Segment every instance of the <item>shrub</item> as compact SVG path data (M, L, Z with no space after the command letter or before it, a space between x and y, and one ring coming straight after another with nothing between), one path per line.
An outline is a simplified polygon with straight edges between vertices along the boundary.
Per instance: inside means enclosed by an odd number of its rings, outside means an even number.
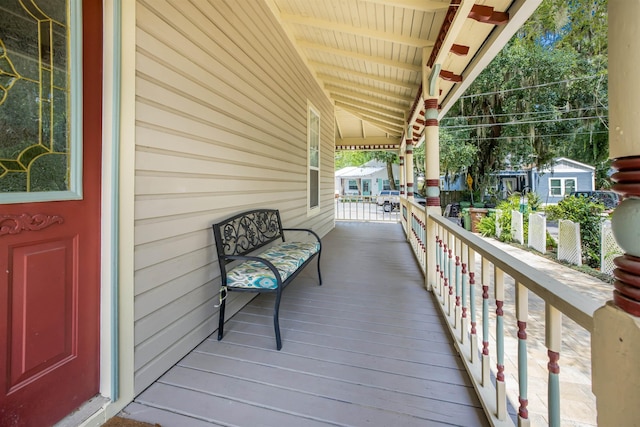
M584 197L579 197L569 196L556 205L548 205L545 210L548 220L570 220L580 224L581 243L583 255L583 262L593 268L598 268L600 263L600 240L602 217L604 210L604 205L600 203L596 203Z
M550 231L546 231L546 248L548 249L552 249L557 248L557 243L553 237L549 232Z
M542 201L542 199L539 194L538 194L534 192L529 192L526 196L529 209L534 212L536 211L540 208Z
M477 231L482 235L486 237L487 236L491 236L491 237L495 236L496 232L496 226L495 217L493 214L486 216L479 221L476 227Z
M500 241L508 242L512 241L511 228L512 210L520 211L521 195L516 193L511 196L497 205L496 209L503 211L499 219L501 230L500 236L496 236ZM491 215L481 219L477 226L478 232L484 236L494 236L496 235L496 219L494 215ZM527 204L523 213L523 232L525 240L526 241L528 234L528 217L531 205Z

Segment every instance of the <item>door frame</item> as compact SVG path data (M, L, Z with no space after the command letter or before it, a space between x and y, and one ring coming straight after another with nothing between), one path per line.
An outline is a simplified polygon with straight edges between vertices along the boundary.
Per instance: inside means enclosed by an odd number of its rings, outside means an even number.
M107 297L102 301L103 325L107 326L101 334L101 392L112 399L110 407L105 414L105 420L116 414L134 399L134 392L134 186L120 183L133 183L135 179L135 116L136 2L117 0L105 0L104 33L105 37L104 88L103 142L112 149L103 151L103 248L103 294Z
M134 237L134 185L123 186L119 183L133 183L135 178L135 88L136 2L119 0L103 0L103 144L102 157L101 284L100 371L100 393L107 401L99 406L89 401L72 417L79 419L78 425L84 427L99 427L129 404L134 399Z

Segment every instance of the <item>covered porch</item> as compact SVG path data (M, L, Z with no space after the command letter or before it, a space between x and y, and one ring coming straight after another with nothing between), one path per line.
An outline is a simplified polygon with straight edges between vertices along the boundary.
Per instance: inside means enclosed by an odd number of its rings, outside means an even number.
M279 425L283 426L342 425L488 425L488 421L438 309L434 294L425 289L423 276L399 223L341 222L323 238L322 264L324 284L318 287L314 268L307 269L285 291L280 313L283 342L282 351L276 352L272 323L272 294L260 295L228 320L224 339L219 342L213 334L135 399L125 410L130 418L165 425L196 426L212 425Z
M322 46L320 31L306 31L307 27L386 40L388 31L333 22L333 15L311 16L296 9L310 2L193 2L137 0L105 8L106 57L114 44L113 69L106 67L105 124L105 148L118 147L105 155L104 166L117 181L105 181L103 206L114 240L103 242L104 289L101 337L101 393L111 402L84 424L92 427L123 409L133 418L170 425L433 425L529 425L528 368L542 367L549 386L550 425L560 425L560 374L564 317L577 322L593 339L594 381L600 425L628 425L637 416L632 404L640 377L635 359L640 341L638 319L611 305L599 308L545 279L533 267L510 261L440 217L438 121L541 1L537 0L494 2L449 1L364 2L372 9L383 6L389 17L399 9L436 10L437 19L416 20L407 12L406 22L434 22L433 28L416 28L414 38L396 36L365 56L355 45ZM281 209L289 226L312 228L323 236L327 249L322 259L326 283L319 288L311 276L301 275L285 293L281 315L284 349L276 353L267 296L253 300L230 319L224 341L207 338L215 329L218 274L210 228L212 222L242 210L267 206ZM411 171L413 147L424 138L427 208L413 204L413 173L401 172L402 204L398 224L334 224L334 152L344 148L397 150L403 166ZM637 147L631 94L638 90L624 77L639 63L625 33L614 34L612 105L612 128L611 157L620 159L619 169L630 172L627 207L637 208ZM638 2L611 1L613 28L627 29L638 14ZM368 80L357 63L343 69L327 54L375 63L376 77ZM517 336L523 357L514 369L505 358L505 336ZM529 292L543 298L546 312L540 318L528 313ZM386 43L413 43L405 61L385 54L398 51ZM519 383L517 416L506 395L516 376ZM371 119L372 94L382 97L381 110L402 110L402 115L383 111ZM504 295L504 276L517 279L517 296ZM638 212L627 208L625 217L627 230L634 230ZM488 23L494 13L509 14L509 22ZM526 356L533 347L543 347L543 357ZM353 100L355 87L365 92L365 101ZM624 250L638 256L637 241ZM442 27L449 10L457 19ZM542 333L534 336L532 324L542 325ZM363 13L349 1L358 16L381 16ZM400 97L401 107L389 102ZM237 298L236 309L247 301ZM458 55L466 45L470 54ZM120 191L109 191L121 181ZM306 58L300 52L317 52Z

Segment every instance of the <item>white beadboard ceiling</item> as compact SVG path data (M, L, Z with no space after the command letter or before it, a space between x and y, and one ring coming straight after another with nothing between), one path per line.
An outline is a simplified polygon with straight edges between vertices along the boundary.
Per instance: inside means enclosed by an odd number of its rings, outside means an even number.
M335 105L336 132L335 137L336 149L398 149L405 134L417 143L424 130L424 103L422 86L428 87L432 68L438 74L440 119L543 0L369 0L265 0L313 74Z

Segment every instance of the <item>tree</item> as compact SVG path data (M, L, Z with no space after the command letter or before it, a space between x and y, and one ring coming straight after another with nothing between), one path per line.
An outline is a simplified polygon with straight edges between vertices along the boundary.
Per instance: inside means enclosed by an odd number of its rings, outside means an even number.
M474 145L465 141L455 140L451 134L444 129L440 129L439 142L439 172L444 175L445 179L467 172L468 168L473 164L477 153L477 147ZM425 142L414 149L414 172L418 175L425 173Z
M397 190L397 189L393 173L392 165L395 163L398 163L398 157L396 153L387 151L373 151L369 152L370 158L384 163L386 164L387 172L391 190Z
M538 10L506 47L479 76L467 92L450 111L447 118L442 121L442 127L452 134L456 143L476 145L478 158L471 167L476 190L484 191L493 172L505 167L546 166L558 155L568 156L576 160L595 165L598 170L607 171L608 148L606 111L607 107L607 54L606 0L545 0Z
M349 166L359 166L365 163L370 160L366 152L362 151L350 151L347 150L343 151L337 151L335 154L335 171Z

